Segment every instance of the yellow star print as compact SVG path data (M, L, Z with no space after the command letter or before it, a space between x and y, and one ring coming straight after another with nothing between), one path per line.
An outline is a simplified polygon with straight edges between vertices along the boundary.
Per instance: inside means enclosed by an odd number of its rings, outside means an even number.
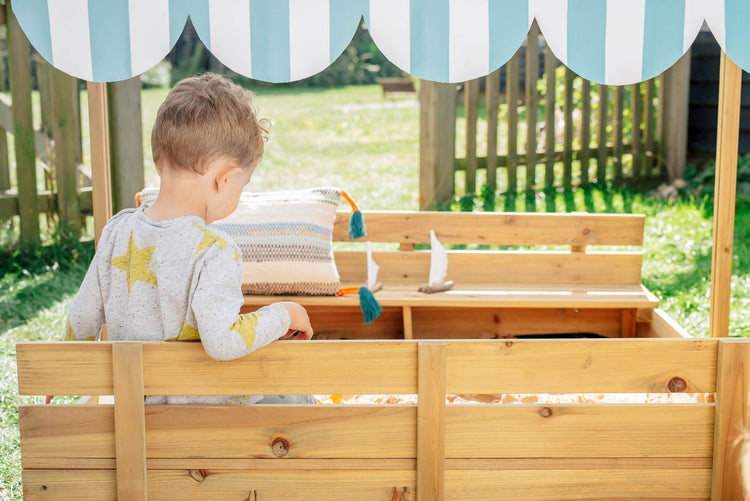
M201 251L211 246L216 243L220 250L228 245L226 241L222 238L216 234L198 224L199 223L194 223L195 226L204 233L201 241L193 254L196 255Z
M128 292L130 293L135 282L139 280L153 285L157 285L157 279L149 267L154 252L158 246L146 247L139 249L135 243L132 231L131 233L128 246L128 250L125 255L113 258L111 262L113 266L125 271L127 274Z

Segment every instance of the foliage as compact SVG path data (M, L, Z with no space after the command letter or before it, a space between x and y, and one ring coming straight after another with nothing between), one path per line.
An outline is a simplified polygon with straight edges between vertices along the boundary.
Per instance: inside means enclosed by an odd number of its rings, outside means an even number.
M682 190L684 194L700 197L704 196L713 197L715 182L715 162L711 161L702 168L693 163L687 164L686 168L685 177L687 184ZM736 198L738 204L750 204L750 152L738 158L737 175L737 183Z

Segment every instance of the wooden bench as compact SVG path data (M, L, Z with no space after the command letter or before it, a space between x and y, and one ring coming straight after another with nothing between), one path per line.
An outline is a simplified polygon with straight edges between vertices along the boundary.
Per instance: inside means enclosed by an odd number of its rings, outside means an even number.
M413 95L417 93L412 79L408 77L394 77L392 78L379 78L375 81L380 85L385 97L392 96L398 96Z
M737 449L732 445L745 424L750 346L745 339L581 339L573 340L343 341L280 341L235 362L218 362L209 358L198 343L19 343L17 349L19 394L25 395L114 394L114 405L23 405L19 411L25 499L83 500L134 499L209 499L265 501L331 500L438 501L506 499L563 500L598 499L741 499ZM168 405L144 406L144 394L418 394L418 405L372 405L246 406ZM569 394L583 393L672 395L677 392L710 394L694 403L474 404L446 404L446 394L520 393Z
M658 301L641 283L641 274L644 216L628 214L554 214L512 213L397 212L364 212L368 239L375 244L390 244L389 249L373 251L373 258L380 267L378 279L385 286L374 295L385 310L371 327L364 326L357 296L327 297L296 296L283 298L300 302L307 308L317 335L327 338L506 338L536 335L587 334L608 337L681 337L685 333L658 308ZM430 242L431 228L445 246L467 246L468 250L448 250L448 279L456 283L449 292L431 294L418 293L418 286L429 281L430 251L420 249ZM363 284L366 280L366 251L363 243L348 243L334 253L343 286ZM338 214L333 233L334 244L348 241L348 212ZM245 311L279 300L278 296L245 295ZM539 250L538 246L555 246L553 250Z

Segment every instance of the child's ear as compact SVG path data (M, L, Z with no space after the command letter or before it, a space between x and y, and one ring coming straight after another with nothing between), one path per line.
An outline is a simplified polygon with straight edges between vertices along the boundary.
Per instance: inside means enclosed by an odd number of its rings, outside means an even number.
M235 164L230 164L225 167L219 169L217 173L215 181L216 183L216 188L219 193L223 191L225 187L229 184L231 177L242 172L242 169L239 167L233 165Z

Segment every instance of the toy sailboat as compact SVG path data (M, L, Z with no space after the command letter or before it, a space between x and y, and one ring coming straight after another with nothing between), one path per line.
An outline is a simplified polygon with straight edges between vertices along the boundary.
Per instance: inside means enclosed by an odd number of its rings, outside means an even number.
M352 294L357 293L359 296L361 310L366 324L371 326L374 321L382 312L382 308L373 295L383 287L382 283L376 281L379 267L372 258L371 244L368 240L367 245L367 280L364 286L342 287L336 295Z
M419 287L419 291L425 293L432 293L446 291L452 288L454 284L452 281L445 281L448 263L447 258L447 254L444 248L437 238L434 231L430 230L431 250L431 257L429 277L429 283Z
M367 282L366 284L369 290L374 293L382 289L382 283L377 282L377 278L379 267L372 257L371 244L368 240L367 245Z

